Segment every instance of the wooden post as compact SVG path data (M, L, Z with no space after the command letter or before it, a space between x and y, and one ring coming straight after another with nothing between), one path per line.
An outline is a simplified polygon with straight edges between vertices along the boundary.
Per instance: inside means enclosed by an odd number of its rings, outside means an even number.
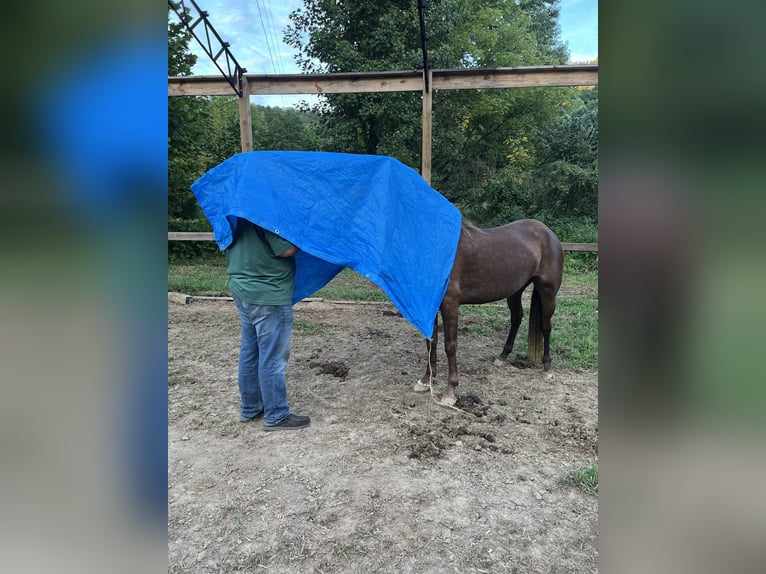
M253 150L252 126L250 100L250 93L247 79L244 75L242 78L242 95L239 99L240 133L241 137L241 147L243 152L249 152Z
M423 107L422 130L422 152L421 175L430 186L431 180L432 136L432 92L433 94L432 70L424 70L423 79ZM428 80L426 83L426 74L428 74ZM430 86L427 92L426 85Z

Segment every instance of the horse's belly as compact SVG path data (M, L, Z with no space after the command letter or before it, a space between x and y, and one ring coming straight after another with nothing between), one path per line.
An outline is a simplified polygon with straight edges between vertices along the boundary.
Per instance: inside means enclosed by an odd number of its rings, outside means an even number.
M509 296L506 294L488 294L490 295L480 296L473 295L469 296L461 296L460 300L460 304L481 304L494 302L504 300Z
M502 281L496 281L496 285L490 280L476 283L476 284L461 282L459 304L481 304L494 302L504 300L514 294L528 285L530 281L522 282L507 279Z

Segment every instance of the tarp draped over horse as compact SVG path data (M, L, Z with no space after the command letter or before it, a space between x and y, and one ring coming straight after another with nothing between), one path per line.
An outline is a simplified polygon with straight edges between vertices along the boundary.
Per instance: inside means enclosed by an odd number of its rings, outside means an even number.
M297 246L294 303L310 295L324 286L345 267L350 267L379 286L407 319L426 337L431 337L435 317L446 291L461 231L461 214L448 200L428 185L416 171L390 157L320 152L267 152L239 153L210 170L192 185L192 190L213 228L216 241L222 252L231 244L238 218L244 218L279 235Z

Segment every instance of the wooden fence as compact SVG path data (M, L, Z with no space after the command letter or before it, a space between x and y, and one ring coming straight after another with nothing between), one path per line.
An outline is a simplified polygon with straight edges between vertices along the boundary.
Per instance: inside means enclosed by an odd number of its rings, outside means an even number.
M428 79L424 71L369 72L325 74L263 75L244 75L242 94L239 98L241 148L245 151L253 151L250 95L276 95L421 91L423 95L422 149L421 174L427 183L431 182L432 96L434 90L473 89L498 89L540 87L589 86L598 85L598 65L566 65L562 66L539 66L481 69L448 69L428 70ZM200 96L235 95L229 82L221 76L168 77L168 95L173 96ZM168 241L212 241L212 233L168 232ZM598 251L598 244L580 243L565 243L564 248L569 251Z
M214 234L211 232L168 232L168 241L214 241ZM598 252L598 243L561 243L565 251L584 252Z

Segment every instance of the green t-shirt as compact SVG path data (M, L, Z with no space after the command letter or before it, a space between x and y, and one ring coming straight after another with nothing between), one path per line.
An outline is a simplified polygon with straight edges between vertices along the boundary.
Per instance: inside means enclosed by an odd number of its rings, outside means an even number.
M295 271L295 262L293 257L279 257L293 245L282 238L243 219L239 218L233 242L226 251L227 272L230 278L230 288L240 299L251 304L268 305L288 305L292 303Z

